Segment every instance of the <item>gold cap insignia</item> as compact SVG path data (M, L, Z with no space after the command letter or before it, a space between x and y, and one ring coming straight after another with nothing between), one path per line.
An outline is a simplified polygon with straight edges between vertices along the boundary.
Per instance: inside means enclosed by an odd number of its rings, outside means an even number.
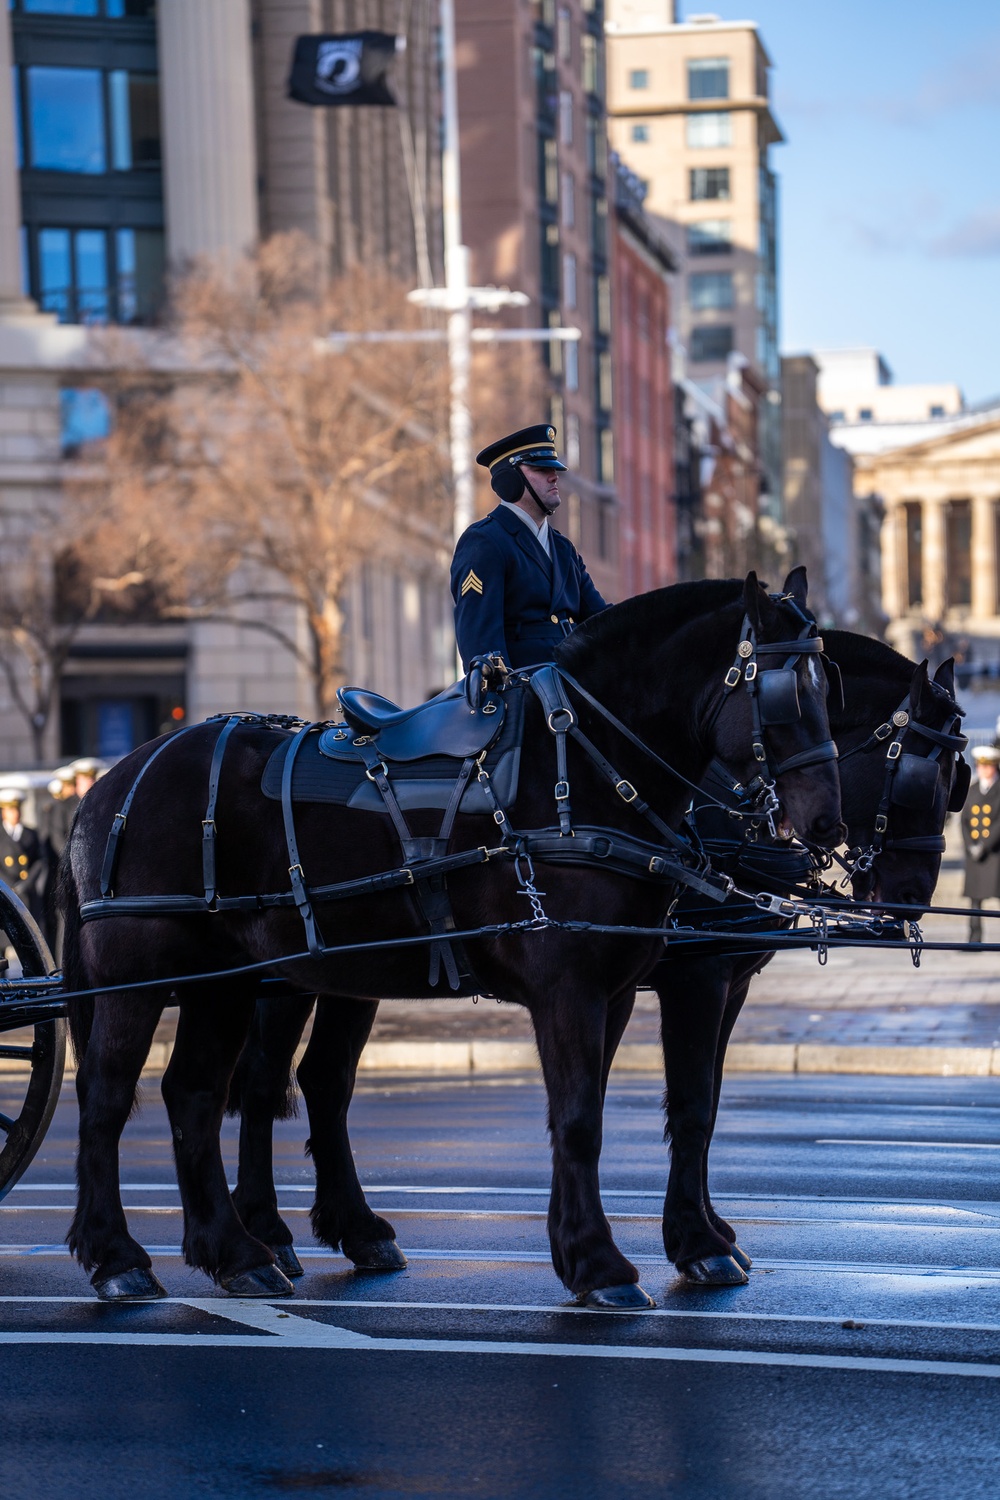
M483 593L483 584L481 580L471 568L461 585L460 594L463 598L468 592L474 592L481 596Z
M550 426L547 429L547 437L549 441L554 441L555 437L555 431L554 427Z

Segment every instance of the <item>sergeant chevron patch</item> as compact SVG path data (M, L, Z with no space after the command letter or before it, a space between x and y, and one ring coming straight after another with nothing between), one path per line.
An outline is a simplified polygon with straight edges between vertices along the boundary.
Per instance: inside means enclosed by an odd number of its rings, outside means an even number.
M460 592L461 598L471 591L476 593L481 596L483 593L483 583L471 568L461 586Z

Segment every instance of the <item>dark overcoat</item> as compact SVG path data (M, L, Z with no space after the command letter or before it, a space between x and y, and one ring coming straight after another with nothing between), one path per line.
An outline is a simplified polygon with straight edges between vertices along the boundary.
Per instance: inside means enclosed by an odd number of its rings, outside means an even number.
M986 792L982 791L975 775L961 817L962 835L966 853L964 894L973 900L979 901L1000 896L1000 777Z
M0 823L0 877L7 886L16 891L25 904L33 905L38 881L42 871L41 846L36 830L24 825L20 839L15 840Z
M451 573L458 647L466 668L474 656L499 653L510 667L522 667L553 660L556 646L575 625L607 607L570 539L549 526L550 557L524 521L500 504L483 519L469 527L457 543Z

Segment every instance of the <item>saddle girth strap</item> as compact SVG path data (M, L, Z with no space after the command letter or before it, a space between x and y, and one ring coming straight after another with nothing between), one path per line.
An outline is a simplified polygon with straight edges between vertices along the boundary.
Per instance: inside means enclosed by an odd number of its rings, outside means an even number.
M163 741L149 757L138 772L120 810L115 816L108 836L100 880L100 889L102 898L112 897L120 842L136 791L145 773L166 747L183 734L194 728L202 728L201 724L186 726Z
M208 803L202 825L202 854L204 897L207 906L213 906L217 892L216 851L216 832L215 815L222 764L228 740L233 730L240 721L240 715L233 715L228 719L216 741L210 766Z
M298 850L294 824L294 814L292 798L292 774L298 752L311 730L312 725L306 725L295 734L290 745L282 767L281 804L289 865L289 876L295 905L303 922L309 953L314 956L321 955L324 945L310 902Z

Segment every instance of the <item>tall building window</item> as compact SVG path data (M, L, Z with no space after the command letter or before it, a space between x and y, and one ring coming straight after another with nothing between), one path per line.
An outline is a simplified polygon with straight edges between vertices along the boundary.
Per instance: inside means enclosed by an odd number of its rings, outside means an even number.
M650 140L650 129L648 123L634 123L630 129L630 138L633 142L646 143Z
M569 468L573 470L579 469L581 452L580 439L580 420L577 414L568 414L566 421L566 461ZM577 518L579 513L579 503L577 499Z
M691 308L696 311L731 309L734 305L733 273L727 272L709 272L692 274L689 280L689 296Z
M949 501L946 510L946 566L945 570L946 602L948 607L967 607L971 605L971 501L962 499Z
M612 358L610 353L606 351L600 354L598 358L598 399L601 410L608 413L612 410L613 398Z
M575 179L572 172L567 171L562 174L561 209L561 221L564 226L570 228L574 227L576 221L575 210Z
M559 56L562 61L570 61L572 52L572 27L571 12L567 6L560 6L558 13L557 26L557 41Z
M599 453L600 475L602 483L610 484L614 483L614 442L612 429L608 427L600 429L599 444ZM604 543L603 526L599 530L599 554L603 557L608 556L608 548ZM600 513L603 520L603 506Z
M603 80L602 55L596 40L591 34L584 34L581 41L582 80L584 89L589 93L602 98L604 93Z
M628 79L629 87L636 90L643 89L648 89L650 85L650 75L648 70L642 69L634 69L629 72Z
M34 168L64 172L103 174L107 169L107 158L102 73L97 69L50 67L30 67L25 70L27 122L27 162Z
M611 332L611 289L610 278L606 275L601 275L596 278L596 321L598 333L607 334Z
M577 259L575 254L568 252L563 255L563 304L566 309L576 309L578 296L577 281Z
M564 367L565 389L573 393L579 389L579 346L577 341L571 340L565 342Z
M726 167L715 167L713 168L693 168L689 170L690 196L691 201L718 200L727 200L731 197L730 182L730 169Z
M728 58L701 58L689 60L687 65L688 87L688 98L693 101L707 99L729 99L729 73L730 63Z
M31 280L42 309L56 314L61 322L102 323L113 321L129 324L154 321L162 294L164 262L163 233L159 230L124 228L118 230L42 227L29 238L29 256L35 270Z
M696 326L691 332L690 355L693 362L708 362L725 360L733 349L733 328L729 325Z
M918 501L911 501L904 504L905 528L906 593L908 608L919 607L923 601L923 577L922 556L923 552L922 503Z
M729 111L712 111L686 115L686 144L691 149L715 149L729 147L732 143L732 117Z
M568 90L561 90L559 99L560 142L565 145L572 145L574 134L574 104L572 92Z
M555 140L540 137L542 145L542 195L546 203L554 204L558 203L558 188L559 184L558 167L558 149Z
M687 240L688 253L693 256L723 254L729 253L732 248L730 220L714 219L707 219L688 225Z

